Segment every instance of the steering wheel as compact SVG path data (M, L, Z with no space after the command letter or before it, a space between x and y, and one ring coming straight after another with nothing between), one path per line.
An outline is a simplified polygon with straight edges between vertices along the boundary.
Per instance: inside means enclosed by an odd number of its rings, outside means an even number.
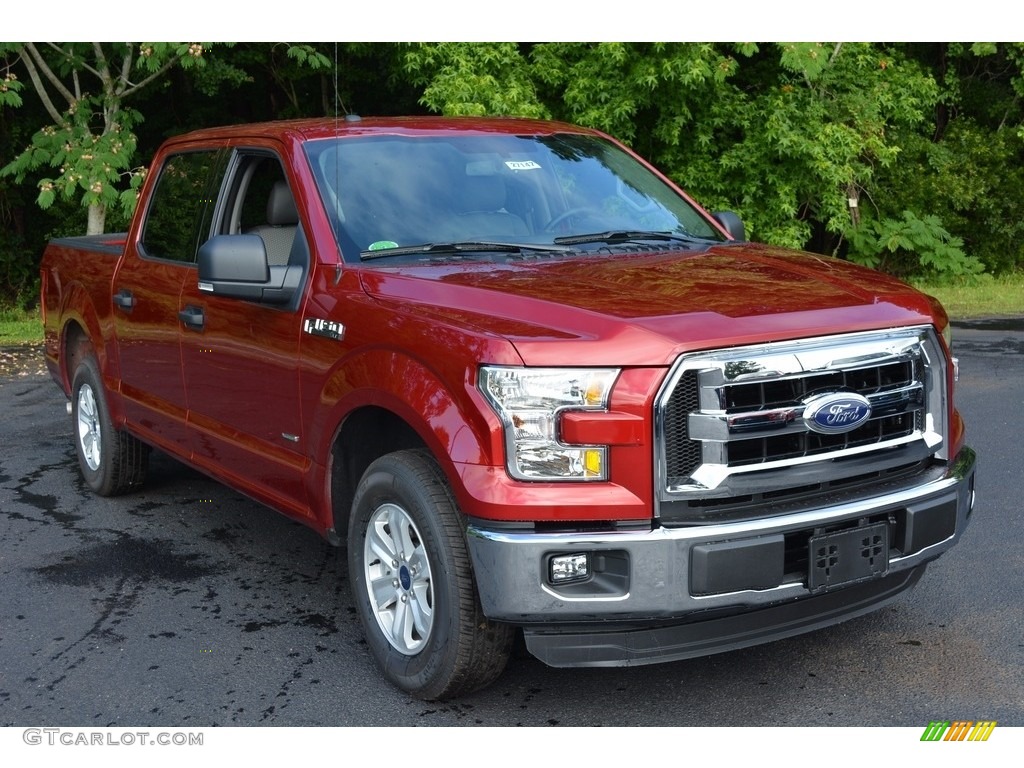
M561 224L574 217L585 215L593 215L597 212L591 207L581 206L569 209L558 215L553 218L546 224L542 228L544 232L552 232Z

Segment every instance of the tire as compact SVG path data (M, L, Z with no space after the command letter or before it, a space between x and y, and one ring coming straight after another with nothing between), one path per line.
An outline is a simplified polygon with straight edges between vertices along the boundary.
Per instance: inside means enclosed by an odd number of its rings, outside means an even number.
M514 629L507 625L491 622L483 614L472 573L461 516L443 474L432 457L422 451L401 451L382 457L369 466L356 491L349 523L348 556L353 595L371 653L386 678L397 687L423 700L446 700L487 686L501 674L508 659Z
M117 495L142 484L148 467L149 447L134 437L115 428L110 418L101 376L95 359L90 356L82 359L75 371L72 386L71 400L75 447L81 473L86 484L92 491L101 496Z

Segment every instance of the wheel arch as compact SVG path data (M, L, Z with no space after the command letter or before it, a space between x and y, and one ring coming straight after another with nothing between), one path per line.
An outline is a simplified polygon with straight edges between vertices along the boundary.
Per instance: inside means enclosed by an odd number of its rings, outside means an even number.
M379 406L363 406L349 413L338 430L331 448L328 478L330 486L332 524L337 535L344 538L348 529L348 524L356 488L363 475L372 462L384 455L406 449L423 449L432 452L426 442L416 430L394 412Z
M69 286L62 300L60 335L59 339L61 384L66 393L70 393L71 385L77 365L87 348L93 354L104 378L110 377L113 362L111 358L112 328L108 338L104 334L100 318L89 293L79 282Z
M323 440L317 454L326 458L325 492L331 503L322 511L324 528L332 528L343 537L355 488L369 464L387 453L417 447L428 451L440 467L457 499L463 500L458 464L486 464L491 456L503 460L501 425L475 387L475 371L443 374L422 361L392 350L374 350L347 361L327 381L318 402L322 410L311 417L312 424L337 425L333 432L313 436L315 444Z
M87 331L77 319L72 319L65 323L62 334L61 345L61 367L62 385L66 392L70 393L75 371L83 358L90 354L95 354L95 347Z
M120 398L116 396L116 391L110 386L112 361L105 344L96 342L96 338L102 340L98 330L91 330L77 315L68 319L63 325L60 344L60 385L69 398L72 393L72 386L76 370L84 358L90 356L95 359L101 376L101 382L105 389L112 422L119 426L125 422Z

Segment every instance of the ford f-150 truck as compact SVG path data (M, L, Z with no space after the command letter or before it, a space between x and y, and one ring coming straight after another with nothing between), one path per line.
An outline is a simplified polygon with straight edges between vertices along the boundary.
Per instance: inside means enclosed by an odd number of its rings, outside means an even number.
M445 699L482 687L501 674L517 631L532 654L553 666L629 665L681 659L732 650L833 624L881 606L918 581L926 565L959 541L974 507L975 458L953 399L957 368L947 316L936 301L884 275L835 259L746 242L736 214L708 214L657 170L605 134L569 125L516 119L349 118L214 128L172 138L156 153L128 233L54 240L43 257L42 288L46 363L68 398L80 472L96 494L119 494L143 483L150 449L157 448L346 546L351 589L372 655L389 681L421 699Z

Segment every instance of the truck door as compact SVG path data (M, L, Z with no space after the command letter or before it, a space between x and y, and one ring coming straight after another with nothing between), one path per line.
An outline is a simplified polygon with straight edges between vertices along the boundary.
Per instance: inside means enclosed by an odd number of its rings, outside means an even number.
M208 237L216 194L226 156L223 152L213 150L182 153L169 157L160 167L156 185L145 210L138 213L145 218L136 243L130 239L112 285L115 331L118 342L122 394L127 418L133 430L148 442L175 453L187 453L191 447L186 425L186 402L179 346L179 298L183 284L195 282L197 244Z
M292 303L283 305L214 295L201 291L194 276L183 286L178 309L182 319L181 361L193 441L193 460L261 499L300 518L309 515L302 478L307 467L299 399L299 346L301 335L300 290ZM309 253L289 182L277 157L266 150L237 151L231 161L213 232L223 235L258 234L264 241L271 270L302 262L308 275Z

